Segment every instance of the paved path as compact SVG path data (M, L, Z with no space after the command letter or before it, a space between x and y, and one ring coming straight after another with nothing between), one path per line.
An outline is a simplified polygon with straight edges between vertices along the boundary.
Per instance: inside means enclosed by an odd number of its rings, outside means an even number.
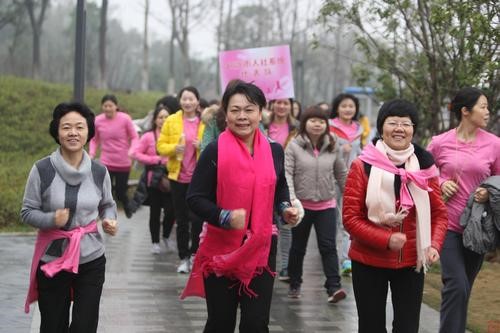
M176 273L177 257L176 253L164 253L155 256L150 253L150 241L148 227L148 209L142 208L130 221L120 215L120 228L118 236L106 238L107 256L107 266L106 279L101 304L99 333L167 333L202 332L206 317L205 301L198 298L190 298L184 301L179 301L178 296L183 287L187 277ZM351 333L357 331L357 317L350 278L344 279L343 284L348 294L347 299L335 305L327 304L326 295L322 287L323 281L320 258L314 241L315 237L312 234L305 262L304 272L303 297L299 299L290 299L286 297L288 285L276 280L271 313L270 332L342 332ZM0 235L0 333L33 333L38 332L40 318L37 307L32 305L30 315L24 314L23 307L28 279L28 273L33 246L34 236ZM422 311L421 327L420 332L433 333L438 331L438 313L424 305ZM388 324L392 315L388 304Z

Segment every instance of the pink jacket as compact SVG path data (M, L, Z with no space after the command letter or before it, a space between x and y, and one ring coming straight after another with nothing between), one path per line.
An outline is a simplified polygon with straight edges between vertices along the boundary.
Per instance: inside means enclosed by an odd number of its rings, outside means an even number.
M109 119L103 114L98 115L95 120L95 137L90 141L89 148L89 154L91 158L95 157L98 147L101 147L100 161L111 171L129 171L131 166L131 160L129 157L129 149L139 138L134 126L131 118L128 114L121 112L117 112L115 118Z
M169 158L160 156L157 154L155 137L153 131L148 131L132 146L131 151L131 156L136 160L145 165L161 165L165 166ZM152 171L148 171L148 186L151 180L151 175ZM160 130L156 130L156 137L158 138L160 134Z

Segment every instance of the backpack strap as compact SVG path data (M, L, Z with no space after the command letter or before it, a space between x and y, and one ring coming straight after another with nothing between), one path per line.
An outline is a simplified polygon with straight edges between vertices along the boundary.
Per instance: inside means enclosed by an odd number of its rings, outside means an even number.
M37 168L40 178L41 184L40 182L41 195L45 192L52 182L55 176L56 171L51 162L49 156L46 157L36 162L35 164Z
M102 190L105 177L106 173L106 167L99 163L99 162L92 160L91 163L91 170L94 182L98 188Z

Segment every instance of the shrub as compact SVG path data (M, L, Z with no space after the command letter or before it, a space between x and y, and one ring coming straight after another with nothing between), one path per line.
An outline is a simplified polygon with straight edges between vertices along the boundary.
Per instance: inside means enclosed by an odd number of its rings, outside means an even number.
M20 212L26 179L34 162L53 151L57 146L48 132L49 124L53 109L59 102L72 100L72 90L70 86L43 82L9 76L0 76L0 112L1 116L0 129L2 136L0 143L0 230L20 223L19 212ZM133 93L111 92L116 95L121 105L123 105L133 118L142 118L148 111L154 107L156 100L162 97L161 93ZM86 102L96 114L100 114L100 100L103 95L110 92L90 88L86 93Z

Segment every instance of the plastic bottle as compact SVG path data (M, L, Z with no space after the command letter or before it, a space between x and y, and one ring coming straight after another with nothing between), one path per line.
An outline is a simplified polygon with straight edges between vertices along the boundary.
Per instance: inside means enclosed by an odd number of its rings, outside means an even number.
M185 137L184 133L182 133L179 139L178 145L185 146ZM177 152L176 154L176 158L178 161L182 161L183 160L184 152Z

